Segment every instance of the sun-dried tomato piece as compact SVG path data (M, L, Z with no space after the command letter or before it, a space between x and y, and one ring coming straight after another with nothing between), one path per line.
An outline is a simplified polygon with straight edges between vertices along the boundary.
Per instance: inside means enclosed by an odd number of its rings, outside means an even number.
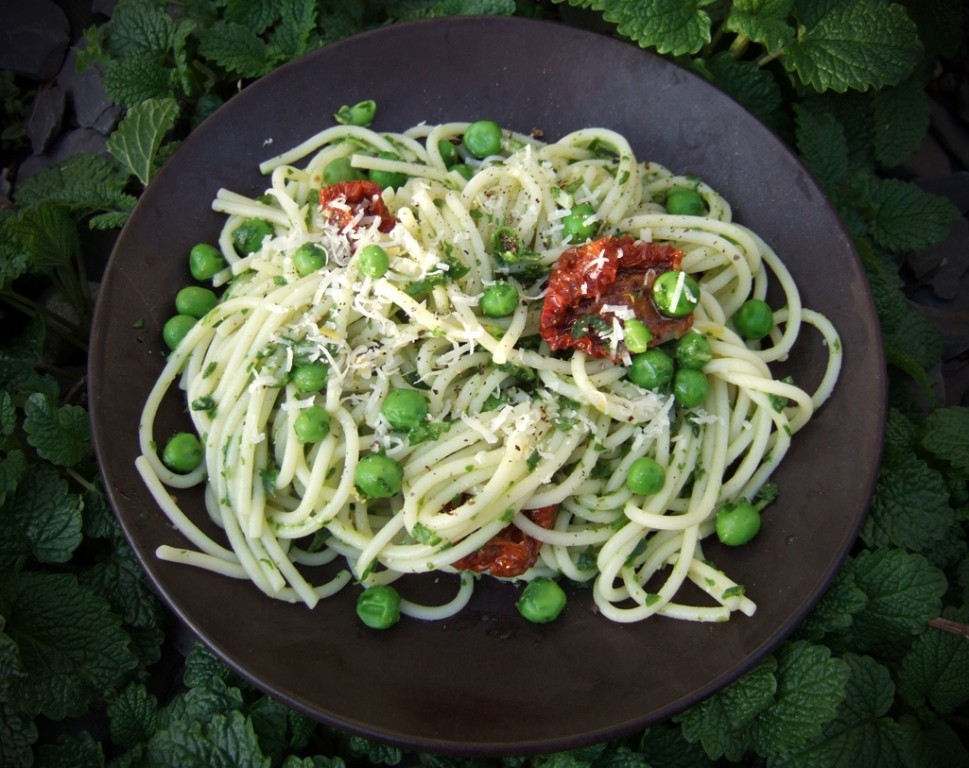
M321 187L319 195L319 199L323 214L342 230L353 222L361 212L364 218L372 216L380 218L379 231L386 233L392 229L396 222L383 200L381 187L373 181L343 181L332 185ZM356 226L366 226L367 222Z
M683 335L692 325L692 314L682 318L672 318L661 315L652 301L652 285L660 274L679 268L684 253L673 246L639 241L627 236L621 237L608 236L570 248L563 252L551 271L540 321L540 334L553 351L569 348L580 350L593 357L616 359L619 351L618 345L610 348L609 338L617 308L631 308L637 318L650 329L653 346Z
M496 577L512 578L522 575L537 562L541 542L528 535L511 523L496 534L480 549L460 559L452 564L454 568L479 573L487 572ZM557 510L557 504L545 507L523 511L525 515L540 527L550 529L554 521Z

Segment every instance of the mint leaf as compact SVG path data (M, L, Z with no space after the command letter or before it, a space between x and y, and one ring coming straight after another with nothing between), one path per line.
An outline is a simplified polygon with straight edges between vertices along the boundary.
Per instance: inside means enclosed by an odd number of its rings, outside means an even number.
M773 657L769 657L735 682L674 719L681 724L684 738L690 742L700 742L706 754L712 759L724 758L734 761L739 760L749 746L748 730L756 717L773 704L778 685L775 675L777 664Z
M515 12L516 4L513 0L391 0L387 8L389 14L397 20L406 21L455 15L510 15Z
M83 731L78 734L61 734L55 742L49 742L40 744L37 749L37 764L46 768L74 768L79 765L88 768L102 768L106 765L105 757L102 747L87 731Z
M908 742L906 768L937 768L942 765L951 768L969 768L969 752L959 734L955 732L951 726L938 717L919 719L907 714L899 717L899 724Z
M230 22L239 24L248 28L258 35L269 29L277 19L279 15L279 4L277 0L226 0L225 7L225 19Z
M919 552L929 549L948 535L956 517L949 505L949 492L943 477L920 459L910 455L907 460L897 463L883 463L879 472L869 515L863 523L861 538L870 547L896 546Z
M898 83L912 72L922 55L916 27L900 5L882 0L857 0L833 8L807 27L802 27L782 57L784 67L806 85L818 91L833 90L840 93L853 89L862 91Z
M82 154L56 165L48 167L18 184L15 195L16 204L24 208L30 208L46 203L56 203L82 213L110 211L122 208L130 210L136 199L123 193L128 179L108 157L92 154Z
M602 12L604 20L616 24L618 33L645 48L653 48L661 54L683 55L697 53L711 38L711 20L709 15L701 9L712 4L715 0L646 0L642 2L610 2L606 0L594 0L587 6Z
M26 253L30 272L34 274L46 274L70 264L73 258L80 250L80 240L74 219L65 208L56 203L44 203L39 205L23 210L13 227L13 233Z
M35 393L27 399L24 406L24 427L28 443L33 446L41 457L59 466L72 467L87 457L91 451L91 431L87 412L83 407L67 404L59 407L47 394Z
M8 497L12 495L28 467L26 458L22 450L12 450L0 459L0 509L4 506Z
M930 118L928 96L921 82L915 78L908 78L897 85L878 89L872 93L872 108L874 127L874 147L875 159L884 166L891 167L899 165L909 158L920 146L929 128Z
M106 94L118 104L129 107L134 107L147 100L170 97L172 89L170 69L154 60L133 57L112 60L105 66L102 81Z
M777 672L778 688L776 700L771 707L760 713L752 724L750 732L752 746L761 755L776 756L803 745L818 735L825 723L832 719L843 697L849 674L848 666L843 660L831 657L831 652L826 646L814 645L806 641L794 641L787 644L779 651Z
M69 560L82 539L81 501L79 497L71 493L67 484L52 467L41 463L32 463L26 468L15 489L0 509L0 527L5 533L0 539L0 568L12 569L20 564L26 555L31 555L39 561L47 563L63 563Z
M897 723L884 716L892 706L895 688L889 670L870 657L847 654L843 659L850 671L843 700L834 719L825 725L820 737L807 746L784 754L770 764L775 767L813 765L849 765L853 768L908 768L904 756L904 732Z
M812 110L808 104L800 103L794 107L796 126L796 146L802 159L824 189L832 196L836 195L840 186L847 182L853 173L848 144L844 129L838 119L827 112Z
M199 48L200 54L232 73L245 78L255 78L267 73L272 67L274 62L267 44L249 28L237 23L218 21L202 32Z
M846 564L858 586L868 597L868 604L854 615L851 627L840 633L835 633L829 637L830 644L840 643L861 652L877 652L889 657L899 656L915 636L924 631L930 619L940 614L941 598L947 587L945 575L922 556L899 549L880 549L874 551L864 550Z
M105 601L80 586L72 574L9 572L0 577L0 614L6 618L6 633L17 646L25 676L11 692L11 701L20 711L58 719L84 713L94 699L102 698L137 664L128 647L128 637Z
M261 751L251 721L238 711L210 715L203 720L194 719L181 719L173 723L166 729L155 733L145 748L145 760L148 765L167 766L176 764L180 768L269 768L271 762Z
M943 240L948 233L951 223L960 215L953 203L943 196L928 193L911 183L896 179L884 179L877 182L870 191L870 198L873 209L871 217L871 234L876 244L892 252L905 252L923 249Z
M11 766L29 766L33 764L33 754L32 745L38 740L38 729L33 719L18 712L11 712L4 703L0 700L0 765Z
M158 701L141 683L131 683L108 703L107 710L110 721L111 738L114 743L124 748L131 748L142 742L147 741L157 728L158 718Z
M791 26L788 20L793 4L793 0L735 0L731 6L724 24L725 29L743 36L763 46L771 53L783 49L793 38L795 30Z
M950 463L955 469L969 474L969 406L953 406L933 410L927 417L922 430L921 445L938 459Z
M781 110L783 101L779 84L769 70L758 66L753 62L735 59L724 51L706 60L708 74L715 84L739 102L767 124L775 128L781 126Z
M82 583L109 601L113 610L121 616L126 625L130 627L156 627L159 623L159 604L155 593L148 583L143 571L126 541L120 540L114 542L114 547L110 556L86 569L79 577Z
M34 367L43 360L46 331L43 319L39 316L34 316L27 324L22 333L10 341L8 345L0 346L0 385L12 394L26 394L41 391L57 398L59 391L59 385L50 375L38 374Z
M159 59L169 52L174 34L174 22L162 6L150 0L123 0L118 3L111 16L106 47L111 54L117 57L125 57L145 59Z
M201 643L195 643L186 658L183 674L183 679L186 685L193 688L213 685L214 681L224 683L232 679L234 673Z
M798 637L820 642L830 633L850 627L853 615L862 609L867 603L868 599L864 592L859 589L850 573L842 569L831 587L824 595L798 630Z
M308 45L316 24L316 5L315 0L288 0L282 8L281 20L271 37L270 50L272 55L276 60L285 61L293 59L305 53L308 49Z
M107 148L115 158L146 186L154 173L157 155L163 139L173 126L178 113L177 102L171 97L162 99L151 99L129 109L128 113L108 139Z
M0 290L8 290L16 280L29 271L30 267L30 257L20 240L16 228L18 224L18 216L14 211L7 209L0 209Z
M940 714L949 714L969 699L969 643L961 635L930 627L926 632L917 637L902 660L899 672L900 693L911 706L918 708L928 703ZM961 623L966 623L969 612L965 609L958 613L946 612L945 616Z

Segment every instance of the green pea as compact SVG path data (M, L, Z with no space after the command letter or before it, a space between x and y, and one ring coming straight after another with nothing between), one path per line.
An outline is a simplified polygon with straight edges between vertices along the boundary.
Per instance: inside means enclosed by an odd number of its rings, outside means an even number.
M397 188L406 183L408 176L403 173L391 171L374 169L368 171L369 180L378 184L382 188ZM400 157L391 152L386 151L378 153L377 157L383 159L399 161Z
M394 388L389 391L382 404L381 411L391 426L396 429L409 430L423 423L427 417L429 405L427 396L416 390L400 388Z
M371 244L362 248L358 257L358 266L359 270L363 275L375 278L381 277L389 270L389 256L384 248L375 244Z
M566 606L567 598L565 592L557 582L547 577L539 577L529 582L525 587L517 603L517 609L524 618L534 623L546 623L555 620Z
M571 208L570 213L562 219L563 235L570 238L570 243L579 243L584 242L592 238L598 230L599 221L589 219L597 213L590 203L581 203Z
M330 415L322 406L313 405L300 411L294 422L294 431L300 444L320 442L330 433Z
M681 367L688 368L702 369L712 358L712 350L708 339L702 334L696 331L689 331L677 341L674 354L676 361Z
M324 185L328 186L347 181L358 181L366 179L366 173L361 169L352 166L351 161L349 157L344 156L333 160L324 167L323 174L323 181Z
M771 308L764 300L751 299L742 304L733 317L734 325L741 336L749 340L759 340L765 337L770 333L774 326L773 312Z
M179 314L191 316L197 318L201 318L217 305L218 299L216 295L212 290L199 286L187 286L176 293L175 305Z
M490 120L480 120L469 124L463 136L462 143L467 152L473 157L480 159L496 154L501 150L502 130L498 123Z
M191 330L197 322L197 318L193 316L185 314L176 314L167 321L164 325L162 331L163 340L170 350L174 350Z
M294 267L299 275L304 277L321 269L327 262L327 253L323 248L316 244L307 242L300 245L292 255Z
M648 345L652 338L652 334L648 327L640 320L633 318L623 322L623 339L626 347L629 352L634 354L643 353L648 349Z
M163 450L162 457L163 463L174 472L183 474L191 472L201 465L203 458L203 450L199 439L195 434L188 432L179 432L172 436L167 442Z
M652 458L648 456L643 456L634 461L627 471L625 483L627 487L632 493L640 495L654 495L662 489L665 483L666 473L665 468Z
M467 181L471 179L474 174L474 170L468 165L464 163L459 163L450 167L449 170L456 172Z
M343 105L333 116L335 121L340 124L366 127L370 126L374 119L377 111L377 106L375 100L365 100L353 105Z
M750 502L744 499L740 500L726 503L720 507L716 514L715 523L718 539L724 544L730 546L740 546L747 543L755 537L761 528L761 515L758 509Z
M445 139L440 139L437 145L438 150L445 167L450 168L458 164L460 158L457 148L453 142Z
M235 229L232 235L233 246L239 255L247 255L255 252L260 249L265 238L273 234L273 227L268 221L261 219L248 219Z
M656 278L652 291L654 304L660 313L668 317L678 318L687 316L699 304L700 294L700 287L694 278L685 272L678 270L670 270L663 273Z
M359 596L356 603L356 612L361 621L369 628L381 630L390 628L399 621L401 598L395 588L389 585L375 585L365 589Z
M403 478L403 469L399 462L382 454L368 454L359 460L355 469L354 479L357 489L365 496L371 498L386 498L394 495L401 489Z
M706 207L702 197L694 189L680 188L674 188L667 193L666 204L667 211L671 214L700 216L706 214Z
M227 266L226 260L218 249L207 243L199 243L192 247L189 256L190 273L197 280L208 280Z
M505 281L497 281L485 289L480 300L479 306L484 316L495 318L508 316L514 312L518 305L519 295L517 287L512 283Z
M673 394L678 405L687 409L697 407L705 401L709 390L709 383L706 375L700 370L689 368L678 368L675 373L673 379Z
M664 351L658 348L652 348L643 353L634 355L627 371L627 376L634 384L648 390L660 390L665 389L673 378L674 368L674 363L671 357Z
M295 366L292 375L292 380L297 389L304 393L317 392L323 389L326 384L329 372L329 368L327 364L319 362L313 363L306 363Z

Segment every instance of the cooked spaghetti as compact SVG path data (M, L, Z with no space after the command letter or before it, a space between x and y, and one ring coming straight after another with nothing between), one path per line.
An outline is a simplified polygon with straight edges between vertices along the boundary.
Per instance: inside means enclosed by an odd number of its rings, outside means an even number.
M227 264L211 280L223 295L174 348L143 410L137 466L160 507L193 546L161 546L159 557L250 580L266 595L311 606L349 584L388 584L410 573L456 572L454 599L436 607L403 600L402 613L423 618L449 617L467 605L478 577L533 580L540 576L590 584L595 606L607 618L628 623L656 614L695 621L725 621L733 611L754 613L752 597L709 560L702 546L723 503L755 497L835 384L842 360L839 337L827 318L802 306L797 287L781 260L754 232L732 221L729 204L704 182L637 159L624 136L605 129L578 130L553 143L505 130L499 152L478 159L460 147L469 123L420 125L399 135L337 125L261 165L271 184L257 200L221 189L212 207L227 216L218 245ZM670 350L687 333L702 336L709 345L700 402L678 397L671 384L643 387L631 373L644 348ZM191 472L172 472L159 457L154 422L161 401L178 385L201 441L205 460ZM786 359L807 325L828 359L811 392L773 376L769 364ZM747 301L767 299L769 283L778 287L770 334L755 342L738 334L734 316ZM204 483L207 512L225 535L217 542L183 513L169 491ZM650 289L666 271L676 274L675 299L692 298L689 313L658 314ZM633 464L647 456L663 469L658 486L643 494L627 478ZM269 223L268 234L248 253L239 253L235 231L253 219ZM373 490L360 481L361 466L376 456L398 476ZM700 213L671 213L666 206L674 190L691 190L703 202ZM402 390L422 407L402 419L386 406ZM323 427L310 439L296 427L301 413L323 415ZM309 270L295 255L308 243L326 263ZM308 366L325 375L316 385L303 385L295 373ZM688 581L710 595L687 605L681 596ZM349 178L327 184L327 168L349 168ZM370 245L387 256L376 268L363 258Z

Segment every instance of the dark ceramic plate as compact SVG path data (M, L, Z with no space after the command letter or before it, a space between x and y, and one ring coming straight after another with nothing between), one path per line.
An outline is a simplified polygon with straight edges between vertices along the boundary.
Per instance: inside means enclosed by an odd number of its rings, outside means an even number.
M131 543L164 600L200 638L242 676L286 704L339 728L416 750L470 754L521 754L564 749L631 732L677 713L732 681L777 646L819 599L854 541L877 472L885 396L879 329L862 268L832 208L802 165L769 130L705 81L632 45L557 24L502 18L458 18L390 27L335 44L275 71L242 92L193 133L147 189L116 245L101 288L89 368L95 439L110 498ZM142 484L134 468L140 410L165 357L159 333L177 289L187 282L186 254L193 243L215 239L222 219L209 208L219 186L255 194L266 188L256 164L324 128L340 106L371 98L379 104L376 130L401 130L418 123L489 118L521 131L541 128L549 140L585 126L602 125L627 135L639 156L705 179L733 203L736 218L759 232L786 259L808 305L830 316L844 337L845 365L836 393L798 438L776 478L782 491L761 534L749 547L727 552L710 543L708 551L760 606L755 616L713 626L656 618L634 626L619 626L593 614L589 594L576 593L562 617L551 625L529 625L516 615L512 585L484 582L463 614L442 624L404 620L389 632L363 631L354 614L355 589L323 602L313 611L267 599L247 583L154 559L155 547L180 541ZM824 354L816 341L798 350L788 368L805 387L813 386L820 374ZM160 435L185 418L176 402L161 414ZM204 517L198 495L179 494L199 521Z

